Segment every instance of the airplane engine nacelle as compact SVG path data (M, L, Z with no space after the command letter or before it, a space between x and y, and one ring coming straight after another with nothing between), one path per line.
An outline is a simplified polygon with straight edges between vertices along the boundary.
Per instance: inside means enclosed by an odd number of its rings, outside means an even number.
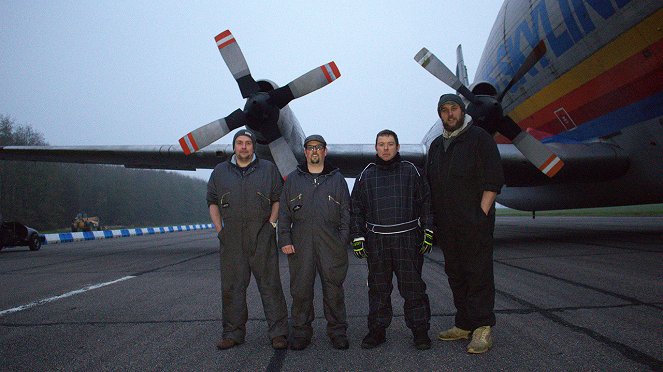
M282 136L287 139L287 143L294 153L296 157L300 161L304 159L303 148L303 143L305 136L298 120L288 105L279 110L279 116L277 125ZM272 156L267 144L265 137L259 125L250 125L250 128L256 133L258 145L256 148L258 155L263 158L272 159ZM279 88L279 85L270 80L264 79L262 80L257 80L261 92L267 92ZM247 100L247 105L250 103Z
M484 95L496 97L497 95L497 91L495 87L491 84L490 83L485 81L480 81L482 82L477 82L470 85L469 89L476 95Z
M493 96L477 95L476 100L468 105L466 111L472 117L474 124L481 127L489 133L493 134L497 131L502 120L503 114L501 105Z

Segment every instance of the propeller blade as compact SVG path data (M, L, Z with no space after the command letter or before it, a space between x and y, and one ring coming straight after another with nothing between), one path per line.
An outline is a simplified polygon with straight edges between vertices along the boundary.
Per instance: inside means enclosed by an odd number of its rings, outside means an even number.
M269 143L269 147L274 161L278 168L280 173L284 179L293 171L297 168L297 161L294 154L292 150L286 141L284 137L279 137L279 138Z
M476 97L461 81L453 72L433 54L423 47L414 57L415 61L430 73L449 86L453 89L457 91L471 102L477 102Z
M511 80L498 97L497 99L500 103L504 96L517 81L519 81L526 73L530 71L533 66L545 55L547 49L545 44L543 40L541 40L525 59L523 63L519 69L514 75Z
M535 166L543 173L550 178L554 177L563 167L564 163L558 156L548 149L545 145L528 133L521 130L515 122L508 116L505 116L501 126L498 130L504 135L509 138L518 150Z
M251 75L248 65L236 40L230 31L226 30L215 37L215 41L224 60L229 69L239 86L243 98L249 97L250 95L259 91L259 87L257 83Z
M331 83L341 76L341 75L334 61L316 68L297 78L285 86L269 92L271 101L281 109L287 105L292 100L303 96L321 88Z
M243 111L239 109L224 118L222 118L209 123L189 133L180 139L179 142L185 154L188 155L205 147L227 134L231 131L245 124L246 120Z

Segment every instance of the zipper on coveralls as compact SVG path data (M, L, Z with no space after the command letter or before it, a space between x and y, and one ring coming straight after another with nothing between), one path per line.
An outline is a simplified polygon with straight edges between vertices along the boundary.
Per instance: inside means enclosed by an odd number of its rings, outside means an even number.
M257 192L258 195L265 199L269 202L271 203L271 200L263 194L261 192Z
M337 201L330 195L328 197L329 201L332 201L339 205L341 205L341 203Z
M224 197L230 193L230 192L231 191L227 192L222 195L221 195L220 199L220 203L222 206Z

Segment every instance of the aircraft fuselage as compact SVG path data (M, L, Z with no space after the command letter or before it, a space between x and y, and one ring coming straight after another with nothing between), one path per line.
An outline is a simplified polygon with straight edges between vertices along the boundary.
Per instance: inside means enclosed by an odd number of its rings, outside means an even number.
M660 2L629 0L608 1L542 0L530 2L506 0L498 15L480 61L474 81L491 84L498 92L504 88L530 51L541 39L546 42L547 52L540 62L511 89L503 100L503 108L522 128L546 144L581 144L600 142L612 145L626 153L629 169L609 180L604 179L557 182L551 180L550 184L514 187L507 185L498 199L500 203L517 209L530 210L561 209L663 202L663 66L663 33L659 27L663 22L663 10ZM498 134L495 139L499 143L509 143L506 138Z

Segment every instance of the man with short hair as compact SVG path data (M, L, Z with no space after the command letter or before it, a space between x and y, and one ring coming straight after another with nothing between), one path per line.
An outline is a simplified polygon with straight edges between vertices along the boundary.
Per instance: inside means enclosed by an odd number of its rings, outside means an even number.
M366 167L356 179L352 193L351 233L355 255L359 258L367 258L368 264L369 305L368 325L369 332L362 341L362 348L373 348L386 341L386 328L390 325L393 315L391 303L392 279L395 272L400 293L404 300L404 314L407 327L411 329L416 348L422 350L430 349L430 340L428 333L430 318L430 307L425 284L422 278L423 254L428 253L432 247L433 229L433 218L430 212L430 191L425 177L412 163L401 159L399 152L400 147L396 133L390 130L383 130L376 135L376 159Z
M207 188L207 201L211 218L215 226L220 243L220 254L222 293L223 338L217 345L219 349L228 349L244 342L248 316L246 291L253 273L262 301L269 328L268 333L274 349L287 349L287 308L280 280L275 228L278 215L279 199L282 187L282 180L274 163L257 158L254 153L255 134L247 129L240 129L233 138L234 154L230 160L217 165L210 176Z
M504 178L498 149L494 140L486 131L473 125L470 116L465 113L465 104L457 94L443 94L438 103L438 114L442 121L443 133L430 144L426 166L426 174L432 190L432 202L437 230L443 232L439 241L445 258L445 269L456 309L455 326L439 333L438 339L445 340L472 339L467 348L468 353L484 353L492 347L491 327L495 325L494 305L495 289L493 273L493 234L495 219L495 200L504 182Z
M290 290L292 298L291 316L292 326L290 348L294 350L303 350L310 344L313 331L311 324L314 319L314 311L313 304L316 271L321 279L323 295L324 314L327 321L327 333L335 349L348 349L349 343L346 335L347 323L343 284L348 270L349 222L349 208L350 199L347 183L338 169L325 160L327 153L326 142L321 135L311 135L304 140L306 162L301 164L287 177L281 197L281 206L279 222L279 244L283 253L288 255L290 275Z

